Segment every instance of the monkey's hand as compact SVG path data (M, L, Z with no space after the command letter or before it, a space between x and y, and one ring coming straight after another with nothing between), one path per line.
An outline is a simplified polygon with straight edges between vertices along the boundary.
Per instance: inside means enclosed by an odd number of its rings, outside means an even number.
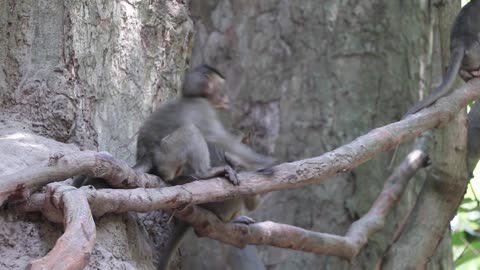
M232 223L236 223L248 225L252 224L256 222L254 219L247 216L242 216L244 215L240 216L236 218L232 221Z

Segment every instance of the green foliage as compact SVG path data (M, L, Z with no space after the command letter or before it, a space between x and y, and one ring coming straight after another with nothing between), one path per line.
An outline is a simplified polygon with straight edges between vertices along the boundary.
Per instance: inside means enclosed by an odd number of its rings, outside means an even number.
M456 269L464 270L479 269L480 263L480 202L476 195L480 189L480 166L477 166L474 172L475 177L471 180L463 200L458 209L456 217L452 221L451 223L453 231L452 236L452 245L454 258Z

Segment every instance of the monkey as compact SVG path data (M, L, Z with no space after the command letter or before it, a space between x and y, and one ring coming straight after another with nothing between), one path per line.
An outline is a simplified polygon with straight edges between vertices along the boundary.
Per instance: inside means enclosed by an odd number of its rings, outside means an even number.
M242 249L240 249L232 246L229 250L228 255L228 260L231 264L230 267L234 270L266 270L265 264L263 264L258 256L256 248L253 246L249 245Z
M208 172L211 165L215 168L231 168L235 164L229 164L224 152L220 147L214 144L207 144L200 131L195 125L190 124L181 127L172 133L164 137L161 141L157 149L153 149L153 162L157 172L164 181L173 185L178 185L187 183L198 179L198 175L203 175ZM231 222L247 224L254 223L254 220L246 216L237 216L241 210L243 203L248 210L253 211L259 203L259 196L247 196L243 198L235 198L220 202L215 202L200 204L199 206L211 211L222 221L226 223ZM177 249L187 231L190 229L190 224L179 221L173 232L171 241L167 241L166 252L159 255L159 269L167 269L173 254ZM239 184L235 171L229 171L228 174L231 179L232 184Z
M180 127L192 124L199 129L207 143L216 144L242 164L247 167L259 169L271 166L276 161L273 158L259 154L254 151L247 146L236 140L234 136L228 132L220 121L217 115L216 109L229 109L229 101L228 97L225 93L225 79L222 74L215 69L207 65L200 65L185 75L181 96L173 100L162 105L149 116L140 127L137 140L137 148L136 157L137 163L133 168L145 172L151 172L155 174L156 170L154 163L154 159L155 151L163 138L172 133Z
M451 55L447 70L446 75L441 84L433 89L432 93L409 109L402 119L411 114L413 114L431 105L439 99L449 93L457 74L465 81L480 76L480 14L480 0L472 0L463 7L455 19L451 30L450 39L450 47Z
M139 129L137 144L137 163L133 169L156 174L166 181L174 185L182 184L211 175L213 171L227 176L232 184L239 184L235 174L229 168L225 152L243 167L256 169L268 167L274 163L274 159L257 153L239 141L227 131L219 120L215 109L229 109L229 100L225 92L225 78L215 69L206 65L201 65L186 74L182 88L181 96L161 106L149 116ZM235 198L224 202L208 203L200 205L213 212L224 222L234 221L248 224L255 221L247 217L235 218L241 208L242 198ZM168 266L171 256L180 242L183 236L190 226L181 222L176 226L172 241L167 242L166 252L161 254L159 259L159 269L164 269ZM253 209L258 203L255 196L245 199L246 207ZM271 171L265 170L259 173L271 174ZM209 156L212 162L208 161Z
M163 180L168 183L172 182L177 177L182 176L181 179L176 181L177 184L183 184L196 179L208 179L220 175L226 174L230 182L235 185L239 184L236 173L229 165L215 167L211 167L210 155L209 148L203 136L198 128L192 124L188 124L179 128L172 133L161 139L159 146L154 146L153 152L153 165L158 175ZM182 175L185 171L188 175Z
M467 167L470 178L473 178L473 172L477 164L480 159L480 100L476 100L472 106L468 114L468 118L467 141Z

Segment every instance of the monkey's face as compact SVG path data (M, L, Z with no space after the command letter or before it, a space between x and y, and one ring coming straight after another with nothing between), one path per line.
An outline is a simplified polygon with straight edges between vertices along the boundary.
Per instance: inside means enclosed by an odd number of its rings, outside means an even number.
M180 161L176 160L170 160L166 159L160 160L157 159L157 164L156 169L159 177L163 179L163 180L167 182L171 181L176 177L182 174L182 169L183 167Z
M225 92L225 80L219 76L215 74L214 74L209 77L206 93L207 98L215 109L227 110L230 108L230 104L229 99Z

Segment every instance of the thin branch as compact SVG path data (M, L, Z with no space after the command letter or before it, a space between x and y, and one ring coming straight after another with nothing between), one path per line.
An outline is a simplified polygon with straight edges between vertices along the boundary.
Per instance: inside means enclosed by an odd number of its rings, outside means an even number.
M53 249L45 256L39 259L32 261L27 268L34 270L48 269L57 270L65 269L74 270L82 270L87 264L95 244L96 232L94 221L87 201L84 195L81 191L69 186L52 184L47 187L44 203L51 205L42 207L44 213L48 208L63 209L65 232L57 241Z

